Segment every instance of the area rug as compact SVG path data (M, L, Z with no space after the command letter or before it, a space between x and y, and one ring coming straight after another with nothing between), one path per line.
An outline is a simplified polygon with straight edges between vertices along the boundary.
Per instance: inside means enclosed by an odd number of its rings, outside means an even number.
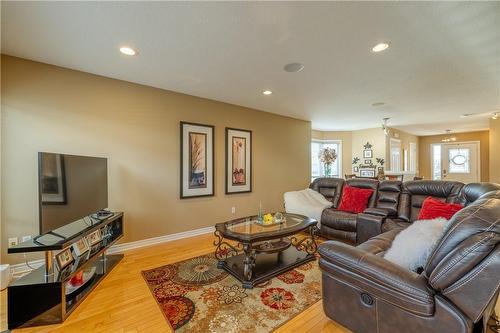
M321 299L321 274L316 261L310 262L291 270L268 281L252 289L244 289L239 281L224 271L217 268L217 259L212 255L205 255L142 272L145 279L154 297L172 328L177 332L209 332L213 333L224 332L258 333L271 332Z

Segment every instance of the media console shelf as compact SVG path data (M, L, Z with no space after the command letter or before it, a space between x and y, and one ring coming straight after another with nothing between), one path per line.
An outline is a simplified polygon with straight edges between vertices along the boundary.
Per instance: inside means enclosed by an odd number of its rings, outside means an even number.
M45 252L45 264L11 283L8 287L8 325L9 329L59 323L65 320L68 316L98 284L119 262L123 258L123 254L106 255L105 251L119 239L123 236L123 213L115 213L104 219L100 219L90 216L74 222L31 240L19 244L8 249L8 253ZM98 230L102 231L103 239L94 245L79 257L73 252L74 262L61 270L54 264L52 251L65 249L82 238ZM67 295L66 287L69 280L82 270L93 271L92 277L79 288Z

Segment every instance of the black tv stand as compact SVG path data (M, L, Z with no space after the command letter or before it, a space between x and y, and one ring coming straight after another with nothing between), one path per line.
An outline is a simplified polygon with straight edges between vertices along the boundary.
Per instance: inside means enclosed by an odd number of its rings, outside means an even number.
M47 233L8 249L8 253L45 252L45 264L8 285L8 329L60 323L65 320L82 301L119 262L123 258L123 254L106 255L106 250L123 236L123 213L112 213L106 218L102 218L89 225L84 219L73 222L69 228L57 229L52 233ZM53 251L64 249L97 230L106 230L105 237L98 243L93 245L90 250L77 257L74 253L75 261L60 271L53 262ZM95 270L94 276L77 290L66 296L66 284L74 275L85 269ZM66 234L69 229L72 233Z

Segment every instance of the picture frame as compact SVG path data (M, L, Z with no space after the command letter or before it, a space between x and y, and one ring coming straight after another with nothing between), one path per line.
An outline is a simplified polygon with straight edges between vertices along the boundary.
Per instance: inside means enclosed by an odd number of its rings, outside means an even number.
M228 194L247 193L252 192L252 131L250 130L232 128L226 127L225 132L225 193Z
M100 229L98 229L87 236L87 240L89 247L91 247L96 244L100 242L102 238Z
M364 159L364 164L371 165L372 164L372 160L370 159L366 159L365 161Z
M375 169L373 168L363 168L359 170L360 176L361 177L371 178L375 177Z
M66 183L65 163L63 154L49 153L39 153L39 161L40 181L39 185L42 205L67 205Z
M353 166L353 172L357 173L358 171L359 173L359 169L356 165L354 168Z
M81 239L76 242L72 244L73 251L74 251L76 256L80 257L81 256L88 251L89 251L90 248L85 237L82 237Z
M367 159L368 158L373 158L373 150L369 149L365 149L364 151L363 149L363 158Z
M74 261L74 258L71 251L71 247L67 247L57 254L56 255L56 262L60 271L70 264Z
M214 126L202 124L180 121L180 199L210 196L214 196Z

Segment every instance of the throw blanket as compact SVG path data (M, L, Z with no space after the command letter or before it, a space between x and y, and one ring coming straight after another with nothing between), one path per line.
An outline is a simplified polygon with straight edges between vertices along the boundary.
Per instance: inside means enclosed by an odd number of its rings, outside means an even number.
M321 217L323 210L332 206L332 202L326 200L324 196L317 192L311 189L304 189L306 190L286 192L284 195L285 209L287 213L294 213L304 215L317 220L319 228L321 221Z

